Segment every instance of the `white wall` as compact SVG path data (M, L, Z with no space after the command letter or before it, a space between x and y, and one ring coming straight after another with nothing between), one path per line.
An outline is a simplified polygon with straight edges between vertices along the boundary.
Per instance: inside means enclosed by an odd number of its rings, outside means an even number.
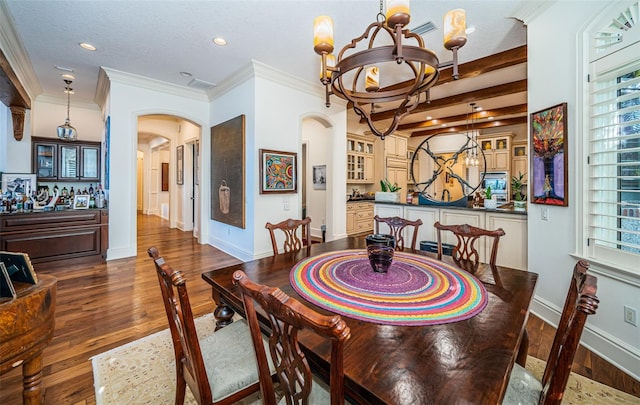
M322 121L324 125L331 128L331 140L328 161L328 184L342 184L335 190L327 189L327 240L346 236L346 209L344 185L346 181L346 116L344 105L335 102L328 110L324 104L324 94L315 87L256 62L240 73L220 92L211 104L211 126L224 122L241 114L246 114L245 217L246 228L242 229L211 220L209 225L211 244L243 260L272 255L270 240L264 225L268 222L276 223L287 218L300 218L301 192L289 194L259 194L259 149L267 149L294 152L300 157L302 148L303 119L314 117ZM210 167L207 160L211 155L209 137L204 137L202 144L203 166L203 172L209 173ZM206 206L206 217L210 219L210 207ZM287 201L290 210L283 209ZM298 178L302 171L298 168Z
M110 81L109 100L105 109L109 111L111 124L111 151L109 206L109 241L108 260L137 255L136 228L136 176L131 175L136 169L138 117L151 114L166 114L185 118L205 128L208 126L208 103L206 97L179 87L106 69ZM170 169L170 184L175 184L175 171ZM173 211L179 209L171 203L172 217L176 215ZM171 142L170 150L175 151L176 142Z
M327 165L327 169L329 169L327 162L330 158L330 148L332 141L332 129L327 127L321 122L315 119L309 118L303 120L302 127L302 140L307 143L307 159L306 182L307 186L306 195L306 215L311 218L311 232L312 236L322 238L321 226L326 222L327 212L327 190L316 190L313 186L313 166L320 165ZM326 184L327 188L333 187L333 184Z
M577 213L582 203L582 196L577 193L577 182L582 180L576 175L578 164L585 160L578 153L578 145L582 143L583 130L580 116L582 100L579 89L585 84L586 74L580 69L585 57L582 51L581 33L587 23L595 19L603 8L611 4L607 1L591 1L578 3L561 1L555 2L539 15L527 22L528 38L528 110L534 112L564 102L568 102L569 190L569 207L559 207L530 204L528 216L528 255L529 270L538 273L539 277L533 312L555 325L566 295L571 272L577 260L572 254L576 251ZM636 308L640 307L640 282L617 279L598 271L597 266L592 266L591 273L597 274L600 305L596 315L589 317L583 337L583 344L640 380L640 329L624 323L622 304L630 304ZM543 208L548 210L549 221L541 221L541 212Z

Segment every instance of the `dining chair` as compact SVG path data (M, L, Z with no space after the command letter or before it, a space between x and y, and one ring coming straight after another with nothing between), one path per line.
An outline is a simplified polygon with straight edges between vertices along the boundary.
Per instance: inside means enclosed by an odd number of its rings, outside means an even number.
M517 364L513 367L503 404L539 404L548 405L561 403L570 373L574 357L579 345L581 336L587 316L594 314L598 308L599 300L596 295L597 287L597 277L587 274L589 263L581 260L574 267L568 293L541 381L535 378L528 370Z
M198 404L232 404L258 391L259 383L256 358L249 348L253 345L251 335L246 321L236 321L200 340L196 330L184 276L180 271L175 271L160 257L156 247L150 247L148 251L149 256L153 259L158 277L173 343L176 365L176 389L175 404L180 405L184 403L187 384Z
M275 366L281 389L288 404L326 404L339 405L344 404L344 378L343 351L345 342L350 336L350 329L339 315L323 315L305 306L295 299L288 296L278 288L265 286L251 281L243 271L237 270L233 276L234 284L239 286L247 318L253 339L255 354L258 360L262 399L265 405L276 405L275 389L267 367L267 358L265 348L261 343L261 333L255 301L267 315L270 329L269 344L270 356ZM302 329L308 329L320 336L329 339L331 344L329 386L312 374L309 364L299 345L298 338Z
M454 247L451 254L454 261L457 265L468 272L473 273L477 270L480 262L480 258L479 253L476 248L476 242L481 237L493 238L489 264L493 269L496 265L496 261L500 237L506 235L502 227L495 230L488 230L472 226L467 224L457 225L444 225L437 221L433 224L437 231L438 254L437 257L441 261L443 253L443 242L442 231L450 231L457 237L457 243Z
M276 224L266 223L265 228L269 230L274 255L279 255L279 249L275 230L279 230L284 233L283 252L286 253L299 250L305 246L310 246L311 243L310 228L311 217L307 217L301 220L289 219L284 220ZM300 235L298 235L298 231L300 228Z
M396 250L401 251L405 251L405 249L409 249L411 253L415 253L418 233L418 229L423 223L421 219L413 221L396 216L392 217L380 217L377 215L374 216L375 226L375 232L376 234L380 233L380 224L383 223L387 225L389 229L388 234L393 235L396 240ZM405 228L407 228L407 233L412 228L413 232L412 233L410 245L406 246L405 242L404 233Z

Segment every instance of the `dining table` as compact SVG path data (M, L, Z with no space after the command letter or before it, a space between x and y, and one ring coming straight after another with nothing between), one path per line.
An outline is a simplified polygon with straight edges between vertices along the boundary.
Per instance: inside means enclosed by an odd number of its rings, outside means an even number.
M212 288L217 329L232 323L235 315L245 316L240 290L233 283L233 273L240 269L254 282L277 288L322 314L340 313L352 332L344 347L344 368L346 400L359 404L501 404L514 362L526 354L526 324L538 277L537 273L483 264L472 275L458 268L449 256L437 261L434 254L426 252L411 253L397 252L387 274L378 274L367 268L367 255L364 237L350 237L311 245L294 252L279 254L205 272L201 276ZM301 347L314 373L328 381L330 350L329 342L310 331L300 331L299 338ZM259 316L263 329L268 333L269 325L266 317ZM392 289L401 285L407 288L407 293L398 293Z

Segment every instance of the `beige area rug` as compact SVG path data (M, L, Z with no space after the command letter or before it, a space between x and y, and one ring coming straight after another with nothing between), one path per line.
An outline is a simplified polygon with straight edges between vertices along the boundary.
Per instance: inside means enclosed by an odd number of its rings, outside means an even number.
M95 356L91 358L93 370L97 405L148 404L173 404L175 393L175 362L170 333L167 329ZM576 374L572 372L562 403L568 405L584 405L629 404L640 405L640 399ZM210 313L195 320L197 330L200 338L214 332L215 320ZM529 355L526 366L536 377L541 378L546 363ZM261 403L257 395L249 399L237 403L239 405L257 405ZM185 404L195 404L195 400L187 387Z
M175 361L170 331L166 329L95 356L91 358L94 378L94 385L97 405L147 404L162 405L173 405L175 401ZM215 331L215 320L212 313L195 319L196 328L201 339ZM254 396L237 403L239 405L261 405L257 392ZM197 405L196 400L187 386L184 405Z

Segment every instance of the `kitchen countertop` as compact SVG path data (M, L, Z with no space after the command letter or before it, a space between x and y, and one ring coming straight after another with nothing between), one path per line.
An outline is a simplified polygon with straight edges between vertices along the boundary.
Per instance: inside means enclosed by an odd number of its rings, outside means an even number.
M440 204L436 205L422 204L409 204L401 202L397 203L392 202L376 201L371 201L377 204L394 205L432 208L460 210L481 211L490 212L519 215L523 216L527 216L527 211L517 211L512 208L507 208L487 209L483 207L478 207L478 208L458 206L454 205Z

